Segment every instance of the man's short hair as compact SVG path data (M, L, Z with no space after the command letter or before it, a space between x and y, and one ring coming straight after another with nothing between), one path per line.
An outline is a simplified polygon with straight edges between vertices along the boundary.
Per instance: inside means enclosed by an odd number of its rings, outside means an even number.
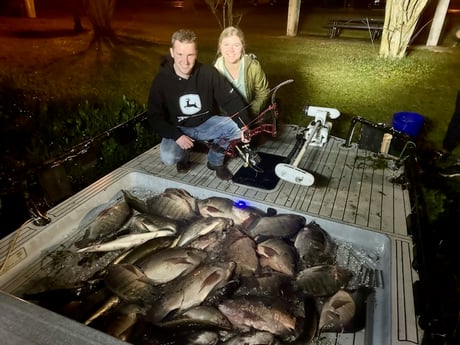
M171 46L173 46L176 41L189 43L196 43L197 41L197 37L194 31L187 29L180 29L173 33L171 41Z

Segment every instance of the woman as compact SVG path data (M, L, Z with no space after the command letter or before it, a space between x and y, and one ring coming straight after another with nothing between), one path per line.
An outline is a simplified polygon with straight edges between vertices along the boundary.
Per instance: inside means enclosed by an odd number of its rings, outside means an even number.
M230 26L223 30L219 38L218 45L217 58L214 65L233 85L237 89L250 105L250 112L253 117L259 114L264 108L267 102L270 92L266 76L259 62L254 54L245 54L245 41L243 32L238 28Z

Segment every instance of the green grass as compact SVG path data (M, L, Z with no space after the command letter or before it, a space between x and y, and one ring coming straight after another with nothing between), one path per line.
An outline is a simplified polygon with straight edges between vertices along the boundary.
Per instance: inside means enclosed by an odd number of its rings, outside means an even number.
M407 57L401 60L386 60L378 57L379 41L371 44L366 32L346 32L338 39L329 39L322 25L332 13L309 9L302 12L298 37L288 37L284 35L284 23L273 25L269 24L280 10L276 10L259 16L255 11L246 13L241 24L247 35L248 51L255 52L266 71L271 87L286 79L295 79L294 83L282 88L278 94L281 104L281 122L303 125L309 123L303 112L305 104L337 108L343 115L334 122L332 133L343 137L347 131L350 118L358 115L373 121L391 124L393 113L400 111L415 111L426 117L425 130L422 134L423 143L436 149L441 148L441 143L453 110L456 94L460 85L460 47L454 46L448 33L443 41L449 46L442 52L409 48ZM121 98L126 97L145 105L151 81L157 70L160 56L168 53L168 41L173 28L162 12L142 23L142 17L114 19L114 27L122 37L122 44L101 51L85 50L90 38L89 34L77 37L54 37L49 39L29 40L1 37L0 43L30 45L39 50L54 50L48 60L45 53L38 55L37 61L26 61L26 55L17 60L17 55L10 62L6 56L1 61L0 79L14 80L14 85L30 97L38 98L43 103L50 101L79 100L83 102L89 99L105 104L119 104ZM219 29L216 23L208 22L200 27L200 20L194 19L189 24L202 36L200 47L200 61L213 62ZM50 25L60 25L44 20L40 24L34 23L36 30L46 29ZM185 15L178 20L184 20L189 16Z

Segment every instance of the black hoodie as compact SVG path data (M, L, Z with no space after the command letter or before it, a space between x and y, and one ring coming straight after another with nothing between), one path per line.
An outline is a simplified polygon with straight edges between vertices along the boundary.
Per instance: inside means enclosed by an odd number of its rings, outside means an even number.
M171 56L164 56L159 71L152 83L149 96L147 111L149 122L154 131L162 137L176 140L183 134L176 126L193 127L198 126L214 115L230 115L240 128L249 123L248 118L247 105L228 80L211 65L207 65L196 62L189 79L185 79L176 75L173 66L173 60Z

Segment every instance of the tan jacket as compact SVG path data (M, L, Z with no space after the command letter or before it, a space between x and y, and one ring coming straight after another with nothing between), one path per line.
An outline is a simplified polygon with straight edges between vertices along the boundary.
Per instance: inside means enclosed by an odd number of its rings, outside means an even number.
M263 110L267 103L270 91L268 85L268 81L259 61L254 54L246 54L243 56L245 69L244 71L245 75L246 91L247 99L250 104L250 112L253 117L259 114ZM224 75L224 60L222 56L219 56L213 65Z

